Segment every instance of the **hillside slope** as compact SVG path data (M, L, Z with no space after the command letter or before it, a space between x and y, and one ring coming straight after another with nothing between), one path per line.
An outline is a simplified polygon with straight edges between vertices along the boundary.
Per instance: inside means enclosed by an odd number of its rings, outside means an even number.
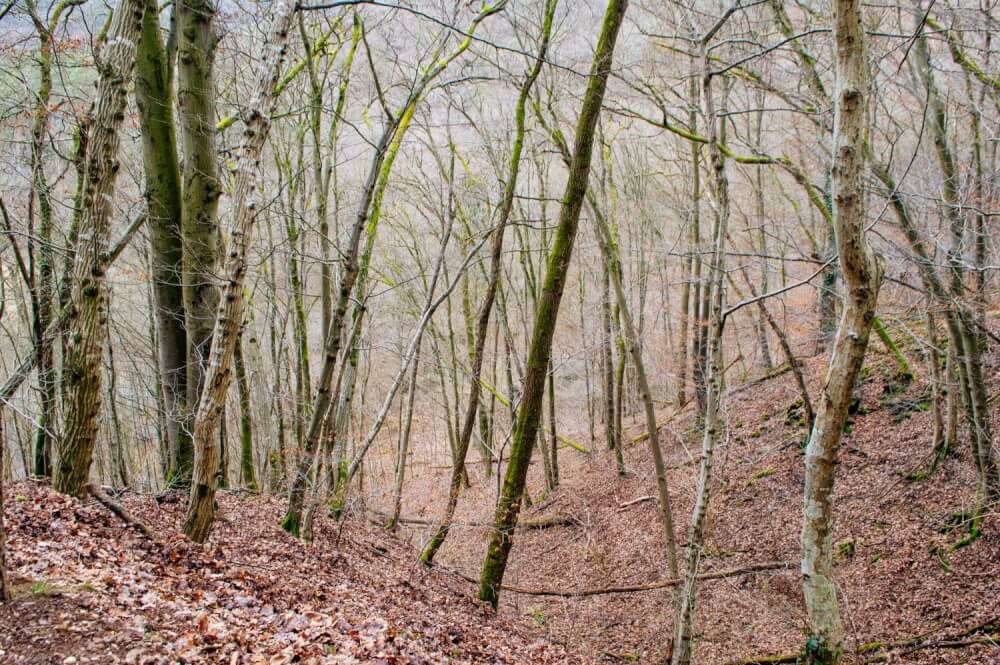
M394 536L371 524L357 510L342 524L320 519L315 545L303 545L277 528L283 500L235 493L221 495L222 518L208 546L193 545L175 533L181 518L180 503L159 505L150 497L125 494L123 502L164 537L153 543L97 504L63 497L36 483L21 483L8 488L7 516L17 601L0 609L0 663L198 662L251 663L450 662L660 662L668 655L673 622L668 589L578 597L505 592L499 617L472 600L477 576L497 485L473 475L473 487L463 494L456 526L432 573L416 563L427 525L411 523ZM973 506L975 475L967 442L930 477L915 482L907 476L928 463L930 424L922 376L901 391L893 386L890 362L876 350L869 362L861 404L843 443L836 495L837 574L850 645L897 644L852 655L851 662L998 663L1000 622L1000 519L994 509L983 519L981 537L953 551L968 531L954 516ZM719 453L703 571L726 571L781 561L786 567L702 582L699 588L695 655L699 663L755 662L756 657L791 654L801 647L805 622L797 563L803 473L801 444L807 434L798 422L793 377L786 375L732 390L726 404L730 432ZM650 583L665 577L652 467L644 441L627 447L628 476L619 477L599 441L589 456L566 449L561 458L561 487L548 498L542 493L541 468L534 464L529 484L535 502L523 518L570 517L572 524L517 532L506 585L553 594ZM684 544L697 473L698 435L692 413L684 412L665 425L662 435L679 537ZM407 486L407 516L418 522L432 520L443 504L447 469L426 465ZM815 395L825 363L818 357L806 366ZM586 425L565 424L571 436ZM995 357L987 369L997 380Z
M899 646L891 657L910 663L1000 663L1000 644L969 645L965 642L988 642L1000 632L1000 519L994 509L982 521L982 536L964 548L948 551L967 535L967 526L954 516L973 507L976 477L967 438L934 475L916 482L906 476L927 467L930 450L930 414L926 410L926 378L920 376L904 390L894 386L891 361L875 341L868 363L860 408L843 440L836 491L836 567L848 640L854 649L873 642L895 643L921 636L925 647ZM696 660L701 663L725 663L769 655L790 654L802 648L806 620L798 570L805 429L799 425L793 376L786 375L732 390L724 408L731 428L717 453L711 513L702 571L724 571L775 561L787 562L788 568L703 582L698 589ZM635 443L626 450L628 476L620 478L600 440L590 456L567 449L561 455L562 484L554 495L545 499L540 464L533 467L529 485L537 504L522 519L556 515L571 516L579 525L517 533L506 584L532 590L556 592L648 583L666 578L663 540L657 514L655 479L646 443ZM509 593L502 597L503 612L510 616L527 615L545 626L554 640L598 658L656 663L668 655L673 626L669 591L657 591L569 598ZM662 432L679 541L685 544L698 471L699 435L690 409L667 424ZM478 573L487 531L477 524L489 519L496 482L479 482L463 497L458 520L466 525L460 537L452 537L440 559L472 576ZM418 516L433 516L441 509L443 472L415 481L408 501ZM806 365L812 395L818 394L826 359L813 357ZM876 649L853 659L888 658L890 649ZM566 435L581 435L587 423L566 423ZM427 534L415 524L409 538L420 542ZM995 384L998 376L995 356L987 368ZM630 429L632 437L642 432L638 419Z
M153 543L95 502L82 502L56 494L43 485L23 483L8 488L8 525L16 601L0 608L0 663L268 663L470 663L581 662L551 644L523 621L499 618L471 600L470 585L451 576L428 572L414 562L411 550L379 529L351 520L342 527L325 520L319 526L316 545L303 545L278 529L282 501L223 493L220 504L224 516L207 547L195 545L178 535ZM181 517L179 504L159 506L149 497L125 496L124 503L161 534L175 534Z

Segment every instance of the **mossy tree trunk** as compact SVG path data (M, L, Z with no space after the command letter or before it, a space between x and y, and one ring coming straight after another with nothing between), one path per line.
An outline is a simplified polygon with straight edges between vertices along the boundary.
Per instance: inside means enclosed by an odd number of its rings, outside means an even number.
M35 269L34 282L29 285L33 313L32 328L35 350L40 408L33 444L33 474L41 479L52 475L53 431L56 426L57 383L53 359L54 340L44 334L52 322L56 303L55 258L53 247L54 220L50 186L45 171L45 159L51 112L53 38L63 14L72 7L82 4L83 0L62 0L49 9L47 22L38 17L35 0L28 0L26 7L34 23L39 43L38 53L39 79L32 127L31 160L32 197L29 203L29 228L34 228L37 199L37 265L33 267L35 252L31 250L35 240L29 235L29 270Z
M186 338L186 401L181 416L176 465L171 476L172 484L187 486L191 479L193 456L192 440L195 412L204 384L204 376L212 343L212 334L219 297L217 271L219 246L218 205L222 187L218 174L216 135L216 94L214 80L214 59L218 36L215 29L216 0L179 0L177 5L178 51L178 92L183 150L181 233L183 249L182 272L182 290Z
M504 192L499 211L498 222L492 238L488 281L475 325L474 344L471 361L469 394L455 453L455 461L449 486L449 495L443 519L420 556L424 564L430 564L447 537L455 512L463 478L466 472L465 464L478 410L481 406L481 385L482 367L489 324L499 288L501 275L505 232L512 210L519 176L526 129L526 107L532 89L540 74L548 49L557 0L546 0L538 54L521 87L515 107L515 133ZM483 459L487 478L492 474L492 458L487 452Z
M804 503L801 537L801 568L805 601L809 623L808 656L812 662L835 664L841 661L844 637L833 573L833 543L834 520L833 493L839 447L856 379L863 362L874 318L882 273L881 260L872 253L865 237L864 195L862 191L863 153L867 94L869 85L860 2L856 0L838 0L835 5L834 32L836 67L833 185L834 224L841 267L845 284L845 302L815 423L806 449Z
M79 496L88 480L98 429L98 419L101 403L101 361L106 336L107 302L105 271L109 260L108 245L116 179L118 174L119 131L124 121L127 102L127 89L131 81L142 14L142 5L136 0L121 0L115 10L108 38L103 47L85 171L86 180L80 204L80 229L71 282L71 302L74 310L70 321L64 373L66 396L66 427L60 446L60 457L54 480L55 490Z
M190 432L181 426L187 403L187 338L183 290L183 247L180 168L176 140L173 85L168 58L161 35L157 2L145 0L136 68L136 97L142 141L146 202L150 240L151 281L155 308L153 317L156 326L157 352L168 453L167 477L185 478L190 474L191 452Z
M478 597L496 607L519 514L529 462L538 431L546 379L551 358L551 346L582 207L588 187L595 130L612 64L616 40L628 4L628 0L609 0L603 21L577 127L572 164L569 172L558 223L550 252L534 325L524 382L524 391L520 405L507 469L496 512L495 521L480 579Z

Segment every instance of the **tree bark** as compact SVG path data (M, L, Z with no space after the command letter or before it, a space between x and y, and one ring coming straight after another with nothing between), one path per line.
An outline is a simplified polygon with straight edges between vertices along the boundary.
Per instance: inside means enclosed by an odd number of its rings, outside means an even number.
M845 303L814 425L806 451L801 567L810 635L806 649L812 662L835 665L841 660L844 638L833 572L832 548L834 524L833 495L838 451L856 378L863 363L872 326L883 272L880 259L873 254L865 237L864 195L862 191L863 148L867 93L869 83L859 0L838 0L835 6L834 29L836 69L833 183L834 224L841 267L845 283Z
M291 0L277 0L273 6L270 32L251 99L244 113L244 140L235 174L233 205L233 216L224 271L225 281L211 336L212 346L194 426L194 468L188 509L183 526L184 533L195 542L203 542L208 538L213 520L215 492L220 480L220 449L215 435L232 377L232 359L242 323L244 304L243 290L247 267L247 256L259 201L256 180L260 156L270 128L270 119L275 103L275 86L287 49L286 45L296 6Z
M202 390L211 348L213 327L219 300L217 273L220 234L217 215L222 186L218 173L216 134L216 93L214 81L215 48L218 38L214 25L216 9L215 0L178 0L177 11L178 43L178 92L183 148L183 187L181 217L181 236L183 240L182 289L186 335L186 398L178 440L177 465L170 479L172 484L187 486L191 481L193 423Z
M187 403L187 343L183 287L183 252L181 218L181 181L176 139L173 84L161 35L158 6L155 0L145 0L136 67L136 97L142 141L146 207L149 219L151 279L155 305L154 315L158 342L157 351L169 456L167 478L186 478L190 475L191 449L190 433L181 426Z
M549 257L532 335L523 394L506 474L495 517L495 526L491 536L481 575L478 597L496 607L518 517L533 446L537 437L546 378L551 356L551 345L581 212L589 180L594 134L612 64L615 44L628 4L628 0L609 0L595 54L577 128L573 157L556 231Z
M71 289L73 312L70 321L64 376L66 387L66 425L54 481L55 490L77 496L82 494L89 475L98 429L97 419L101 404L101 360L106 336L107 300L105 273L110 258L108 248L115 182L118 174L119 131L125 119L127 88L132 79L142 8L138 0L121 0L114 12L108 38L103 47L86 167L86 181L81 202L79 243L76 249Z

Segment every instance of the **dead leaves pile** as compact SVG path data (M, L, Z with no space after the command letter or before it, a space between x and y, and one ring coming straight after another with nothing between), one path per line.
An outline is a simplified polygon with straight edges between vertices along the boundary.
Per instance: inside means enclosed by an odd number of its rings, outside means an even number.
M223 515L207 546L195 545L176 533L182 504L158 506L150 497L125 496L123 502L165 539L153 543L119 521L100 505L60 496L41 484L18 484L8 488L7 525L16 601L0 608L0 661L16 663L245 663L279 665L290 663L380 663L579 662L526 626L494 615L473 601L470 585L442 574L430 573L414 562L414 550L376 529L353 520L343 527L323 519L318 525L316 543L305 546L277 528L282 505L275 499L227 495L220 498Z

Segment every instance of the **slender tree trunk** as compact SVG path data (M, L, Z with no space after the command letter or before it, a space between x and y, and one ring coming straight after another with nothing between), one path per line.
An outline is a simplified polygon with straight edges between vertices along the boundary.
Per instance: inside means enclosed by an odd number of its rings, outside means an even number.
M691 660L697 576L703 547L711 492L714 451L723 426L720 416L724 381L722 351L722 338L725 319L723 308L725 301L725 248L728 226L730 205L724 155L719 147L718 128L726 119L717 117L712 89L711 70L704 39L700 41L702 66L701 77L701 91L708 131L710 164L712 175L712 192L716 205L716 219L713 237L713 250L705 289L707 297L703 306L708 319L704 344L705 362L704 371L705 399L701 460L696 496L689 529L685 581L679 604L674 636L672 659L673 665L687 665Z
M34 0L28 0L27 6L35 25L39 41L39 83L32 127L31 162L33 199L29 202L29 224L33 225L34 199L38 201L38 255L37 272L34 283L28 286L32 289L33 313L33 331L40 403L38 422L33 444L33 474L42 479L52 475L53 430L56 426L57 385L53 357L54 340L44 334L52 322L57 295L55 281L55 257L53 249L53 215L50 186L45 171L45 155L51 114L52 70L52 49L53 35L64 12L76 5L82 4L82 0L62 0L49 8L47 24L39 20ZM35 241L29 236L29 263L33 263L30 245Z
M827 351L834 339L837 325L836 313L838 272L834 264L825 268L821 275L817 307L818 323L815 353L819 355ZM826 226L824 232L824 252L820 259L825 262L836 256L837 250L837 241L834 230Z
M833 496L838 450L857 375L863 363L874 316L882 274L881 261L872 252L865 238L864 195L861 188L868 77L860 3L856 0L836 0L834 19L834 38L836 50L836 69L833 186L834 220L840 264L845 283L845 304L815 422L806 451L801 569L810 636L807 647L809 659L816 663L839 664L844 648L844 638L833 572Z
M359 263L359 249L362 234L370 227L370 234L376 230L382 194L385 190L392 166L389 156L397 153L402 137L425 90L450 64L467 50L480 23L503 8L503 4L485 7L472 22L464 40L451 53L441 58L439 52L434 59L435 63L416 82L399 113L391 117L375 147L375 151L361 195L349 238L343 252L343 271L329 327L325 334L324 360L313 398L310 420L305 439L304 452L290 486L287 511L281 527L295 535L299 535L311 460L320 440L324 422L333 396L330 390L339 359L348 306L362 267Z
M596 221L598 241L610 269L608 272L616 294L624 327L628 350L636 370L636 376L639 394L643 407L651 455L653 459L657 482L661 523L663 529L666 559L670 579L679 579L676 539L669 490L664 462L659 441L659 428L656 422L655 409L643 359L642 349L639 343L639 335L628 306L623 283L623 272L617 243L605 219L599 212L591 199L591 210ZM674 605L679 608L680 595L678 587L674 586Z
M607 447L614 454L619 475L624 475L626 472L622 450L620 433L618 433L615 403L615 370L613 338L613 307L610 295L610 268L606 255L603 261L602 316L603 330L602 341L603 415Z
M400 517L402 502L402 493L406 470L406 461L408 456L417 381L421 346L419 342L409 372L407 396L398 447L393 498L393 509L389 520L386 526L386 530L395 530Z
M409 381L405 420L403 421L398 450L393 500L392 514L385 528L392 530L396 528L401 513L402 492L405 476L415 398L417 387L418 371L424 327L420 327L416 335L409 375ZM428 288L422 324L429 320L428 312L433 312L435 290L444 263L447 247L451 237L455 218L453 193L449 191L449 212L440 250ZM452 151L451 170L453 175L455 155ZM463 284L467 284L467 279L459 275L455 280L461 280ZM454 179L449 178L449 184Z
M106 335L107 301L105 271L109 261L108 244L115 183L118 172L119 132L125 116L127 88L132 78L142 7L136 0L121 0L114 12L108 40L103 47L101 74L98 81L86 170L86 183L81 201L80 240L76 250L71 289L71 300L74 311L69 323L68 347L65 358L66 408L66 425L53 487L64 494L81 495L88 480L98 427L97 419L101 404L101 359Z
M928 348L927 359L931 381L930 392L933 429L932 438L932 459L926 475L932 474L937 469L947 456L949 452L942 409L942 397L949 394L948 388L944 387L942 372L937 321L931 306L927 306L926 318L928 333Z
M580 334L583 350L583 364L585 384L585 392L587 405L588 425L591 445L596 441L595 430L594 398L592 393L591 376L591 355L587 339L586 330L585 277L584 273L581 269L579 276L578 301L578 307L580 315Z
M947 356L945 360L946 366L945 378L946 382L946 418L944 440L944 447L949 450L955 450L959 443L959 422L960 418L959 407L961 400L961 373L956 371L957 353L954 344L949 340Z
M449 494L444 516L439 526L421 554L421 561L429 565L447 537L454 516L461 487L461 480L465 473L465 462L475 422L476 412L480 405L482 366L490 320L496 298L501 276L504 237L515 197L526 128L526 105L533 86L539 75L547 52L557 0L547 0L538 55L521 88L515 108L515 135L504 194L499 212L499 220L492 239L489 275L485 293L479 310L475 333L475 347L472 360L469 394L456 449L455 461L449 486ZM490 475L491 460L485 458L486 476Z
M110 321L108 321L107 339L106 343L107 353L107 372L108 378L107 385L108 401L112 439L109 443L111 462L112 479L119 487L128 488L129 482L125 453L125 446L117 404L117 374L114 360L113 341L110 334Z
M761 293L768 293L770 289L769 280L770 261L767 257L768 251L766 224L766 211L763 180L763 169L759 166L755 169L754 178L754 198L758 229L757 234L759 249L762 256L760 285ZM761 299L758 303L758 316L755 321L761 356L765 371L770 371L773 367L773 363L765 323L768 317L765 302ZM764 111L760 110L756 115L755 131L756 137L756 145L759 152L763 151L763 123ZM762 92L759 101L762 108L766 101L766 97Z
M680 330L678 335L676 369L677 378L676 389L676 402L679 407L687 402L687 375L690 317L690 306L692 286L692 270L693 256L689 257L685 256L682 261L680 307ZM693 252L695 248L689 247L689 252Z
M4 428L4 413L3 404L0 404L0 603L8 603L12 597L7 570L6 549L6 534L4 518L5 501L4 488L4 479L5 459L7 444Z
M257 170L262 150L270 128L270 119L275 103L274 85L286 53L286 42L296 6L289 0L277 0L272 8L272 20L268 42L264 47L264 58L259 67L257 80L245 116L244 141L236 170L233 201L233 217L224 272L226 280L211 336L213 340L205 381L205 388L199 400L194 432L195 461L188 509L183 528L184 533L196 542L204 542L209 535L214 515L215 492L220 478L220 453L215 434L224 406L232 376L231 363L243 318L244 301L243 292L249 246L257 211Z
M551 461L550 465L552 480L553 490L559 486L558 443L555 392L555 370L553 365L550 360L550 370L548 376L548 395L550 438L550 447Z
M578 123L572 161L554 240L551 248L533 330L524 383L524 393L518 411L517 422L508 465L496 513L495 524L483 565L478 597L496 607L518 517L528 468L539 425L546 376L551 356L551 345L581 212L588 185L595 130L612 64L615 43L628 4L627 0L609 0L602 26Z
M240 479L242 486L253 491L258 490L253 457L253 422L250 389L243 349L243 332L241 331L234 347L234 365L240 409Z
M951 238L948 250L948 261L950 272L950 293L955 302L958 321L962 339L957 348L964 351L961 355L966 368L971 421L974 425L970 438L974 447L973 452L980 478L979 489L980 501L990 501L1000 498L1000 465L995 458L992 422L988 397L982 371L980 334L977 329L975 308L966 303L964 244L964 221L961 211L962 204L959 192L960 179L947 129L946 108L938 92L925 36L921 30L916 38L914 49L916 66L926 88L929 108L929 124L943 180L942 184L945 212ZM921 21L922 14L915 18Z
M807 430L811 431L815 420L815 413L800 363L795 355L786 332L770 312L765 303L765 298L761 297L757 303L759 312L761 316L775 334L787 362L799 389L806 418ZM758 298L759 294L744 269L741 273L750 291L752 297Z

